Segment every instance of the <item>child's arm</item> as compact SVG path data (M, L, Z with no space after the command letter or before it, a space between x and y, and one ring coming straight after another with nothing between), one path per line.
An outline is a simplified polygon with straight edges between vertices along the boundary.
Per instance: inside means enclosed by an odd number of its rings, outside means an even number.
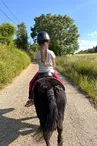
M53 67L56 68L56 63L54 58L52 59Z

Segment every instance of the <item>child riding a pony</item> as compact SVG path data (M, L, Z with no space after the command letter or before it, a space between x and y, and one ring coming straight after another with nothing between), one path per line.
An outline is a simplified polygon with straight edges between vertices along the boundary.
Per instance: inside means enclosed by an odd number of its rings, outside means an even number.
M35 75L32 79L29 84L29 95L28 100L25 105L27 107L33 105L33 101L32 90L34 84L37 80L40 74L43 73L45 74L46 73L50 74L62 83L62 81L55 71L54 72L55 65L56 67L55 61L55 57L56 57L53 51L51 50L49 50L50 37L49 36L47 32L43 31L41 32L39 32L37 36L37 41L39 45L40 49L36 54L35 59L37 62L39 66L38 72Z

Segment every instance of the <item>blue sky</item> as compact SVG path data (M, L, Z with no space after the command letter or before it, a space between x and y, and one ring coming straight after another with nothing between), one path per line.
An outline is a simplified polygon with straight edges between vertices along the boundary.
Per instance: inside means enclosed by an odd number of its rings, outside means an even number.
M45 14L49 13L54 14L60 14L64 15L66 14L68 15L75 20L75 24L76 24L79 30L80 37L79 40L80 49L82 50L90 48L97 45L97 5L97 0L52 0L47 0L49 1L43 0L4 0L5 3L16 16L19 22L19 23L24 22L25 22L29 36L30 36L30 26L33 26L34 24L34 18L41 15L41 14ZM17 23L18 23L17 21L11 14L8 10L3 4L1 0L0 1L0 9L8 15L11 19ZM12 22L6 18L0 11L0 23L5 22Z

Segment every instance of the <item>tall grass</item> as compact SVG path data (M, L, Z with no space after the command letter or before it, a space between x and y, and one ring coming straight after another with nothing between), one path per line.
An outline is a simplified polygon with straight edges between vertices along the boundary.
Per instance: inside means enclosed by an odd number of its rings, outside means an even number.
M96 99L97 101L97 62L96 64L97 60L97 54L93 55L95 54L91 55L90 54L88 55L76 55L68 56L70 55L66 56L60 58L59 56L56 60L57 64L57 68L63 75L67 77L73 82L80 87L80 89L84 91L90 96Z
M2 88L5 84L10 82L12 79L14 77L19 74L22 70L23 69L30 63L30 59L28 55L24 52L19 50L13 46L0 45L0 88Z

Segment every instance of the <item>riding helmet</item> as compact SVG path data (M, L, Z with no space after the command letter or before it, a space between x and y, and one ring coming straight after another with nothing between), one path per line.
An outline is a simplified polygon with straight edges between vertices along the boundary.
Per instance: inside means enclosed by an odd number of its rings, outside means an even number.
M44 43L45 42L49 42L50 41L50 37L48 33L44 31L40 32L39 32L37 36L37 40L38 44Z

